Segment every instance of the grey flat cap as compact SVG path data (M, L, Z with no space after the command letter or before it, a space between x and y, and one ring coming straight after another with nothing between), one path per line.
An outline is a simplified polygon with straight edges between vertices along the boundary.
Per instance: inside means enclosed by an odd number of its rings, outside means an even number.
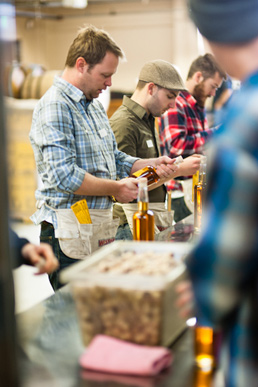
M147 62L142 68L139 76L139 80L146 82L152 82L157 85L170 90L178 90L176 91L186 90L184 83L180 75L173 65L167 61L161 60L152 60L154 61Z

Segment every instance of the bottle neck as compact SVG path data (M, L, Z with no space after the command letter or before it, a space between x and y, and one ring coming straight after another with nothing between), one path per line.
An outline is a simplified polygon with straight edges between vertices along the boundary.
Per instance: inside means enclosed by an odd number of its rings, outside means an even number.
M147 185L158 182L160 179L156 171L156 168L152 166L147 166L133 173L132 176L138 179L141 178L147 178Z
M138 196L137 200L138 204L138 209L141 211L147 211L148 209L148 201L149 203L148 194L147 183L147 179L146 179L139 180Z
M199 183L202 184L206 184L206 163L202 163L200 167L199 176Z
M142 212L147 212L148 208L148 202L144 202L138 201L138 210Z

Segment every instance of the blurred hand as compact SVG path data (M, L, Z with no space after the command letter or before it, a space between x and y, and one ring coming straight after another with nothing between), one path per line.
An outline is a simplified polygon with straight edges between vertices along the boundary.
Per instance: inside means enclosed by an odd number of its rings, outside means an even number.
M35 274L51 273L57 269L59 265L59 263L53 252L52 248L49 244L45 243L40 243L40 245L35 245L31 243L28 243L23 246L21 252L24 259L29 261L33 266L38 267L38 272Z
M177 172L177 176L189 176L194 174L200 169L201 155L197 154L192 155L184 159L184 161L180 164Z
M182 281L177 284L175 288L178 297L177 298L176 305L179 309L179 314L180 314L182 318L187 319L194 316L194 296L192 288L192 285L190 281Z

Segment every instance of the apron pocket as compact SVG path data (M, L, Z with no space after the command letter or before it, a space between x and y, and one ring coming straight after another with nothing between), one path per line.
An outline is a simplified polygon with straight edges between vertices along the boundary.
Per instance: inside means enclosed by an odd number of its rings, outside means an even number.
M84 259L100 247L114 241L119 223L119 218L112 219L112 212L109 210L90 210L90 214L93 222L93 224L80 224L77 219L72 210L68 209L61 209L56 211L58 223L58 227L55 231L55 235L59 240L60 247L64 254L70 258L79 259Z

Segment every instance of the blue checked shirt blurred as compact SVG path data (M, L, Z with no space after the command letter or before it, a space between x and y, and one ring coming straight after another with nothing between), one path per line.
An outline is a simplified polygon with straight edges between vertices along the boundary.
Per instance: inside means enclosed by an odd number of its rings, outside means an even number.
M205 222L200 240L192 253L188 258L187 264L193 284L196 301L198 319L200 324L222 328L223 334L222 366L226 371L226 387L258 387L258 73L255 73L243 83L240 91L236 93L230 102L220 133L214 140L211 152L211 167L209 173L209 186Z

